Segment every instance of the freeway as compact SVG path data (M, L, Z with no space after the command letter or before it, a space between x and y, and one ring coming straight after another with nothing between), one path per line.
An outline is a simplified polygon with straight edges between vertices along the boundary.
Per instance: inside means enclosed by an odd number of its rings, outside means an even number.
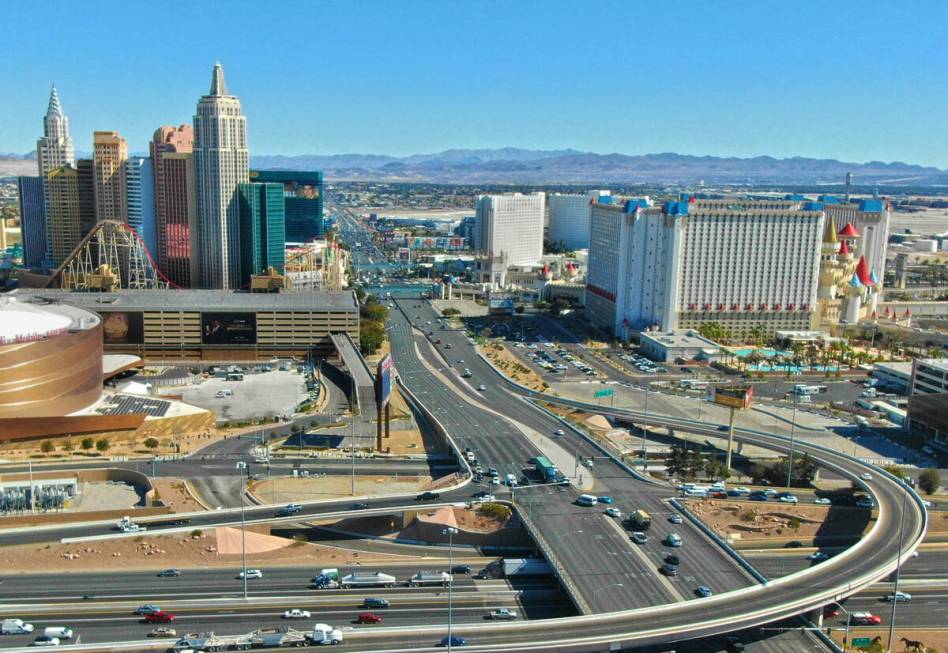
M655 531L645 546L631 544L628 533L598 509L575 506L576 490L550 485L535 485L516 490L517 505L540 532L540 537L553 545L562 565L567 569L581 608L589 612L601 612L694 599L697 585L707 585L720 592L749 586L755 582L690 523L675 527L686 543L680 552L683 563L679 577L666 579L658 571L668 550L661 541L672 529L658 530L673 510L665 501L673 494L669 488L646 482L635 483L624 469L580 439L569 442L575 455L600 458L595 470L596 492L612 496L625 513L642 507L657 517ZM474 375L471 382L487 381L484 393L475 391L445 364L421 337L417 340L403 312L393 311L390 316L389 333L393 358L402 381L439 420L460 446L473 448L484 467L495 467L501 475L512 473L519 479L524 468L530 467L530 459L541 454L505 416L516 416L516 421L534 432L551 435L561 424L552 417L509 393L458 332L438 331L445 344L452 342L451 356L463 356ZM405 315L421 315L427 305L408 300L396 300ZM442 373L450 388L430 372L432 368ZM432 311L422 321L437 318Z
M814 565L805 557L814 549L801 550L751 550L742 552L767 577L776 577L792 573ZM901 580L914 582L933 581L948 582L948 557L943 549L931 549L921 548L917 551L918 556L910 559L902 566L900 576ZM832 554L838 553L840 549L828 548L819 549Z

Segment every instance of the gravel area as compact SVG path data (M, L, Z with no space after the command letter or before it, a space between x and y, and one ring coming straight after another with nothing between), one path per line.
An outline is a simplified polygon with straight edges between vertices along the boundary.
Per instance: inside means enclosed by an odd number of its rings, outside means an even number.
M217 378L209 378L198 385L185 388L182 393L184 401L199 407L214 411L220 420L242 420L288 414L293 414L297 401L306 398L305 384L301 376L295 372L276 371L244 375L243 381L228 381ZM232 395L218 398L216 393L227 390L232 391Z

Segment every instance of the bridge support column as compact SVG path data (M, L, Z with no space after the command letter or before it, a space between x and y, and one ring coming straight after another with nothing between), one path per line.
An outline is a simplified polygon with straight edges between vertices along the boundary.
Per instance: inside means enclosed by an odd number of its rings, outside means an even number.
M390 403L385 403L385 432L384 436L386 439L390 437L390 415L391 411L390 407Z
M381 403L377 403L377 417L376 422L377 426L376 441L376 451L381 452L382 450L383 419L383 407Z
M726 466L729 471L731 469L732 459L732 453L734 429L735 408L731 407L730 412L728 435L727 451L726 458Z
M675 432L673 428L670 427L666 430L668 431L668 435L669 437L674 438L675 436Z

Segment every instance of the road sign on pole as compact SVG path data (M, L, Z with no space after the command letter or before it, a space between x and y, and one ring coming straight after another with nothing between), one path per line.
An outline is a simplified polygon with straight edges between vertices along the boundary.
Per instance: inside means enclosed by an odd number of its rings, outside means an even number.
M854 647L869 647L871 644L871 638L867 637L859 637L851 639L851 645Z
M594 393L595 398L598 398L611 396L614 394L614 390L610 388L599 390Z

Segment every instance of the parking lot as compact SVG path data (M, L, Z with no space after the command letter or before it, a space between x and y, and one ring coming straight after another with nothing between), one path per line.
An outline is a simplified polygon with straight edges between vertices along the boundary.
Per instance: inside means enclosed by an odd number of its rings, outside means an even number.
M215 412L220 420L245 420L254 418L273 417L293 414L298 404L308 398L305 382L302 375L294 371L273 370L273 371L248 374L243 375L243 379L229 381L222 378L209 377L196 386L188 386L182 393L184 402Z

